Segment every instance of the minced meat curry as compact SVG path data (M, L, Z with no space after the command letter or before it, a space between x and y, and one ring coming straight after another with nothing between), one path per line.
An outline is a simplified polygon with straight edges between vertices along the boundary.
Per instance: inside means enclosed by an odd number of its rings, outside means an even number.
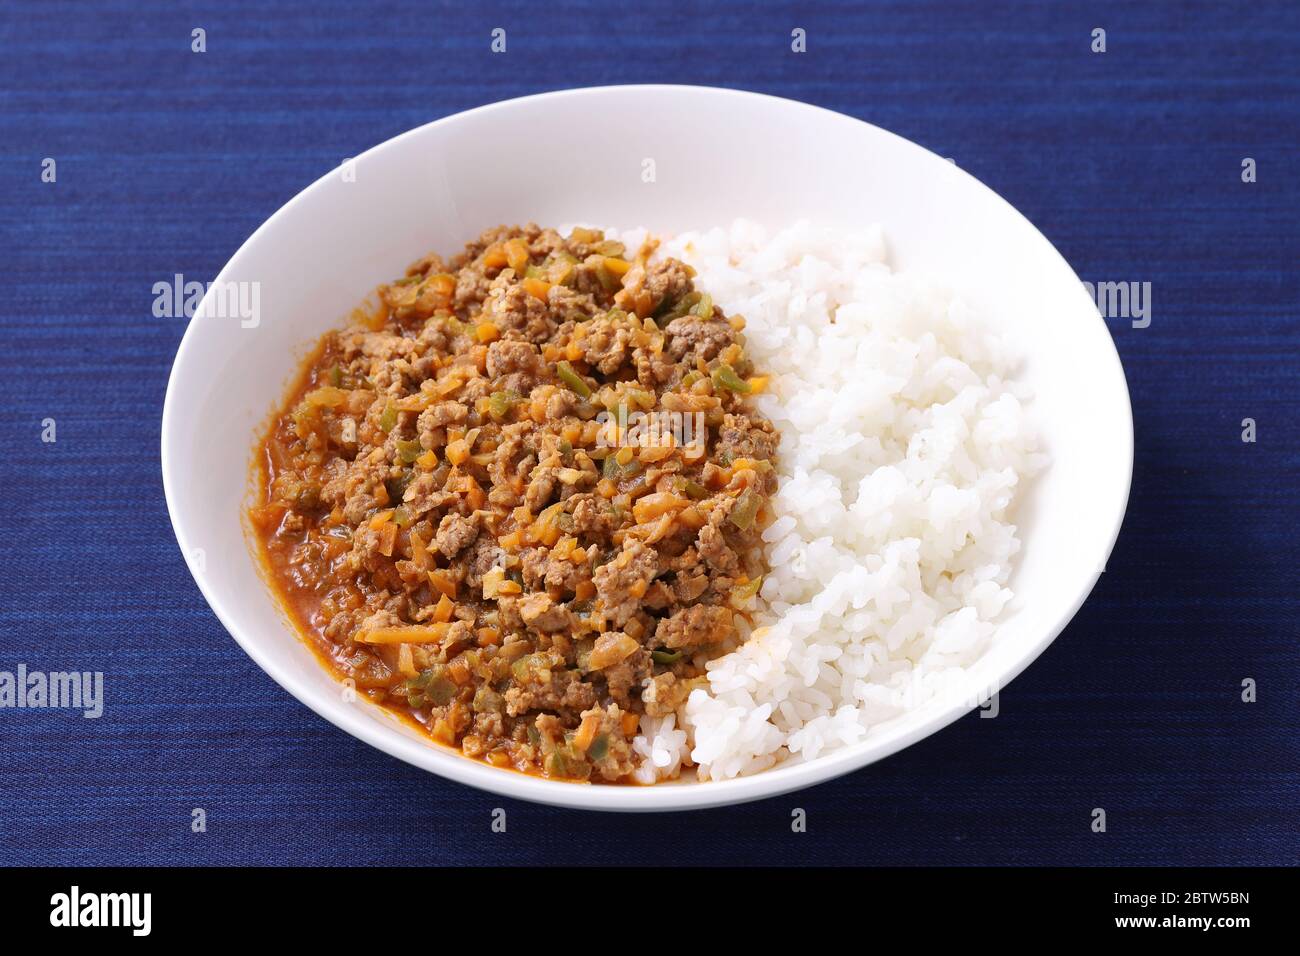
M744 356L741 317L725 317L680 260L652 257L652 243L632 252L595 230L575 229L569 237L533 226L490 229L449 262L430 254L379 291L379 307L324 338L264 440L262 496L250 514L279 596L333 667L372 699L417 720L435 740L493 764L570 780L625 781L639 763L632 746L640 717L672 714L704 677L707 660L736 646L738 621L752 603L763 573L760 533L766 521L778 435L748 402L766 383ZM651 430L631 422L654 414L673 424ZM701 423L693 436L678 424Z

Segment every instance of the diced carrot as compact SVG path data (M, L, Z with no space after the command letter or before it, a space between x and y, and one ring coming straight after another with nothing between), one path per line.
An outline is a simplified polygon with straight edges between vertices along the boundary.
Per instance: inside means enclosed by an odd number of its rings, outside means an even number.
M520 533L516 530L498 538L498 545L506 551L512 553L519 550L522 542Z
M483 263L486 268L501 268L507 265L509 261L503 248L500 243L492 243L485 250L483 256Z
M390 522L382 526L379 532L379 537L380 541L379 548L380 553L387 557L391 557L395 546L397 536L400 530L396 523Z
M341 406L348 400L350 393L342 389L331 386L323 386L309 392L304 396L304 400L308 405L335 408Z
M663 444L650 444L640 448L637 454L638 460L645 463L653 463L665 460L673 455L677 449L671 440Z
M432 620L438 623L446 623L450 621L453 615L455 609L455 605L446 594L443 594L435 608Z
M466 499L472 510L476 511L482 510L486 502L486 495L479 484L471 476L468 480L469 486L466 492Z
M638 714L631 712L626 712L621 717L621 727L625 736L631 737L635 734L638 728L640 718Z
M470 456L470 451L467 442L462 438L453 441L446 446L445 453L448 461L453 465L458 466L464 463Z
M443 571L439 570L432 570L428 572L428 577L430 584L436 591L449 598L455 600L457 592L457 583Z
M416 459L416 463L419 468L424 471L431 471L438 465L438 457L436 451L432 450L428 450L421 455Z
M583 753L587 751L593 742L600 723L600 716L596 714L590 714L584 717L572 741L574 748Z
M675 514L675 520L683 526L693 530L697 530L702 527L707 521L706 517L702 514L698 507L692 505Z
M378 530L386 523L392 519L394 515L394 510L390 509L379 512L370 519L369 525L371 529Z
M454 728L450 721L445 718L439 718L432 726L429 731L434 740L447 746L453 746L456 741Z
M426 543L418 532L412 531L409 536L409 541L413 562L419 570L428 570L431 560Z
M751 390L751 394L761 394L767 390L770 380L770 376L752 376L747 381Z
M484 598L495 598L505 580L504 570L499 567L492 567L483 574L481 584L482 593Z
M501 639L500 633L496 628L488 627L484 627L477 630L477 642L479 646L484 647L493 646L499 644Z
M381 300L378 306L370 315L365 323L372 331L378 331L383 329L388 319L388 307L386 303Z
M477 326L476 335L479 342L484 343L490 343L499 339L501 334L499 329L492 321L484 321Z
M576 361L582 358L583 354L582 347L575 342L571 342L565 348L564 353L567 360L572 361Z
M637 523L645 523L666 513L678 511L685 507L689 504L689 500L678 496L670 492L656 492L644 496L637 500L633 508L633 515Z
M471 680L472 674L468 664L463 656L458 656L448 663L447 670L449 676L452 681L459 686L464 686Z
M534 278L525 278L522 283L526 293L543 302L546 302L551 284L543 280Z
M397 668L400 673L407 677L412 678L418 676L418 671L414 663L414 658L412 648L410 644L401 644L398 651Z
M631 263L624 259L616 257L604 257L603 264L606 270L618 276L622 276L630 269Z
M510 267L520 274L527 267L529 260L529 248L525 241L517 237L506 241L504 245L504 252Z
M279 503L274 503L251 509L250 515L255 523L264 530L276 527L280 524L288 510L286 505Z
M444 623L425 625L405 625L393 627L376 628L358 632L354 638L355 642L375 645L441 642L446 636L450 626Z

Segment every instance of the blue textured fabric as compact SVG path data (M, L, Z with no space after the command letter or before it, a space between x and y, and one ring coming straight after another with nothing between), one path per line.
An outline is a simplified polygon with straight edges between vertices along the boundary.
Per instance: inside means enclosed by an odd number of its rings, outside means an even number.
M3 533L0 537L0 668L104 670L107 712L97 721L64 711L0 710L0 863L728 863L1023 864L1296 863L1300 794L1297 638L1297 384L1300 239L1300 3L822 3L815 12L729 1L691 6L461 3L111 3L6 4L0 29L0 274ZM953 158L1025 212L1087 280L1152 282L1151 327L1111 321L1134 401L1137 459L1129 515L1108 571L1068 631L1003 695L997 720L970 717L875 767L795 795L731 809L667 816L590 815L504 801L414 770L346 736L291 699L242 653L209 611L180 558L165 511L157 458L165 380L186 322L151 317L152 285L177 273L210 279L258 224L328 167L412 126L491 101L555 88L643 81L733 86L789 96L864 118ZM509 55L487 53L493 26L509 30ZM490 832L491 808L508 807L508 833ZM790 53L791 28L807 29L808 53ZM791 808L808 811L808 833L791 834ZM58 159L57 184L40 182L42 158ZM194 26L207 29L207 54L189 52ZM1093 27L1107 29L1107 53L1089 52ZM207 833L190 832L192 807L207 810ZM1107 809L1107 833L1090 831L1092 807ZM40 441L42 419L57 419L57 443ZM1241 182L1242 158L1257 160L1258 182ZM1258 702L1240 701L1242 679L1258 681ZM1244 417L1257 420L1258 442L1239 440Z

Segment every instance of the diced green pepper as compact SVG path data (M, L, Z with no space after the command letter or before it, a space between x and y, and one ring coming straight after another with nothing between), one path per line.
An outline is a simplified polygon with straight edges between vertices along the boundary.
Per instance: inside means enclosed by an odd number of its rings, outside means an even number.
M522 400L522 396L516 391L507 389L493 392L489 398L489 411L493 418L503 419L508 415L515 404Z
M680 661L683 655L681 651L656 650L651 652L651 656L654 663L665 665L670 665Z
M761 502L760 497L747 487L738 498L728 517L732 524L743 531L749 529L753 524L758 512Z
M724 389L740 393L748 393L752 390L749 383L740 378L734 369L726 363L722 363L713 371L711 376L715 389Z
M410 464L416 461L423 452L423 448L418 440L400 440L396 442L397 458L404 464Z
M456 693L456 685L448 678L444 676L438 676L430 680L425 694L429 701L436 706L444 706L450 703Z
M687 479L684 483L683 489L686 495L695 500L701 500L706 499L711 496L709 490L697 482Z
M398 419L398 413L395 407L390 403L385 406L379 420L379 426L385 433L390 432L396 426Z
M596 266L595 273L597 278L605 292L615 292L621 288L622 283L620 277L616 275L602 264Z
M582 398L590 398L592 393L590 387L577 373L567 361L561 360L556 367L558 377L563 383Z

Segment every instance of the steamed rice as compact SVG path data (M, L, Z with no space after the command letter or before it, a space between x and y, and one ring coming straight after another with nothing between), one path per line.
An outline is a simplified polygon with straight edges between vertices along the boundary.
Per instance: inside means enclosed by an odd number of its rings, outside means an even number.
M744 315L749 353L773 384L755 403L782 433L774 522L763 534L770 568L755 606L755 629L742 646L708 664L709 690L695 690L677 714L663 719L644 717L634 747L643 758L640 781L671 778L693 763L701 779L723 779L756 772L783 761L808 760L863 740L874 728L954 686L997 637L997 622L1014 596L1007 585L1020 540L1008 516L1017 488L1043 461L1024 407L1027 392L1008 379L1017 363L1013 351L950 292L928 280L890 271L880 229L836 230L801 223L774 233L741 220L729 228L679 235L661 247L699 270L698 282L728 314Z

